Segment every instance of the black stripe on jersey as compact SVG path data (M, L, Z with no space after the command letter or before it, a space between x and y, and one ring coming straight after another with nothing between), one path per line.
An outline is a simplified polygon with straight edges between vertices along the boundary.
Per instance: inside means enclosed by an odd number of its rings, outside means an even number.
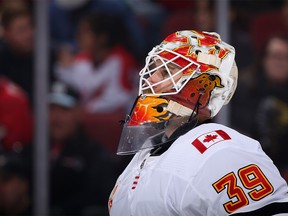
M286 202L284 203L272 203L254 211L250 212L237 213L230 215L233 216L269 216L282 213L287 213L288 215L288 203Z

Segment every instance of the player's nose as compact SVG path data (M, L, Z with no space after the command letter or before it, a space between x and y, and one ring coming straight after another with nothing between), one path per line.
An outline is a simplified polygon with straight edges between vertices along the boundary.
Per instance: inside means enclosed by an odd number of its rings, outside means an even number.
M152 74L148 79L148 81L152 84L159 82L162 80L161 74L160 70L156 70L158 71L154 71L156 72Z

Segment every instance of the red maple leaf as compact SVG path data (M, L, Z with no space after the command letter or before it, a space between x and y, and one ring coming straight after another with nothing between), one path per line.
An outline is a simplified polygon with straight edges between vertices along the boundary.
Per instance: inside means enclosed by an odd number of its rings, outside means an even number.
M214 141L214 139L216 139L218 135L213 135L207 134L209 135L206 135L204 140L203 141L203 142L207 142Z

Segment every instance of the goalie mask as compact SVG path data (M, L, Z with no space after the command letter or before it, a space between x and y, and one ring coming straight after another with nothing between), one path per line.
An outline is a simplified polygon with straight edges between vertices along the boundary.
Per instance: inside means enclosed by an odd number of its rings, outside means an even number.
M235 56L235 52L234 48L221 40L219 35L216 33L193 31L179 31L170 35L159 45L153 48L147 56L144 68L140 71L139 94L130 114L127 118L124 125L118 148L117 154L131 154L146 148L153 148L167 142L171 137L178 138L171 134L185 124L190 123L191 119L195 119L201 121L212 118L218 113L222 106L228 103L233 95L237 85L238 70L234 61Z

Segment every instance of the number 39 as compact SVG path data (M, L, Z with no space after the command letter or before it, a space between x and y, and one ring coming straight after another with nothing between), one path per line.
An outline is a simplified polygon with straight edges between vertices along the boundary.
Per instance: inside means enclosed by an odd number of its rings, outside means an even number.
M249 190L248 195L252 200L257 201L265 197L273 192L273 187L261 170L257 165L252 164L242 168L238 170L238 175L240 180L244 187ZM240 208L249 204L248 198L244 191L241 187L237 185L237 178L234 172L231 172L223 177L213 184L214 189L219 193L224 190L227 185L227 192L228 196L231 200L223 205L225 209L229 214ZM232 201L232 198L236 198L236 201Z

